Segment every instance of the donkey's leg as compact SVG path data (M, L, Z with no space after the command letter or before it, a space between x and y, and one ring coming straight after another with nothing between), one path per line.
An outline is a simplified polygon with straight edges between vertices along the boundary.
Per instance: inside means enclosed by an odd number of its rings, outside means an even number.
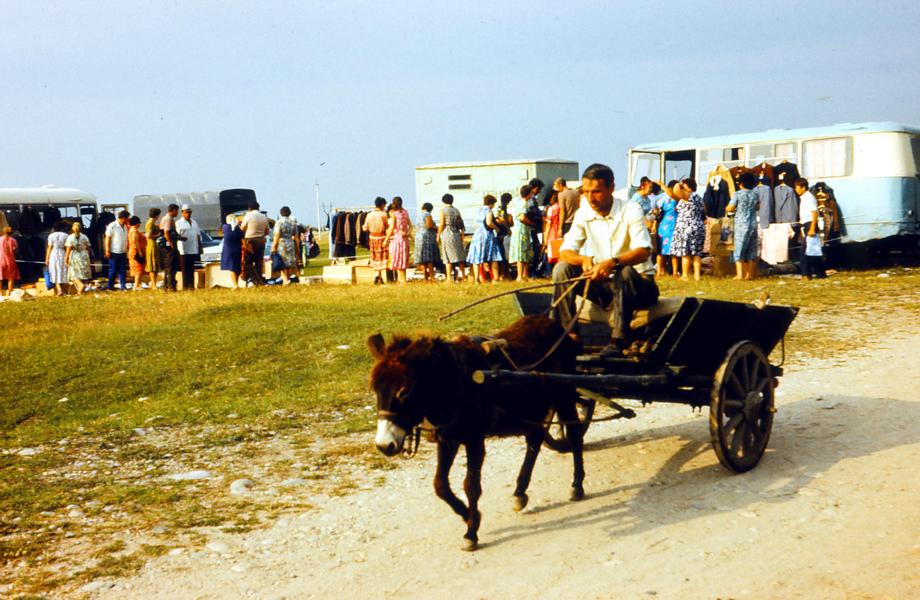
M582 500L585 496L583 484L585 475L583 457L583 439L585 431L584 425L578 424L577 412L574 402L560 402L556 409L560 419L569 423L565 427L566 437L570 444L571 451L573 456L574 470L572 488L570 495L571 500Z
M485 454L484 438L466 443L467 467L467 473L464 482L464 489L469 505L469 515L467 521L467 532L464 537L466 541L462 549L469 551L475 550L478 545L478 531L481 519L481 515L478 509L478 502L482 492L481 483L481 472Z
M437 449L437 465L434 483L436 495L447 503L465 522L468 520L469 512L466 506L454 493L450 487L449 478L449 473L459 448L459 443L452 441L445 441L443 440L438 442Z
M543 442L544 434L542 427L538 427L528 432L525 437L527 446L525 457L518 476L513 498L513 511L521 511L526 507L529 499L526 493L530 483L535 463Z

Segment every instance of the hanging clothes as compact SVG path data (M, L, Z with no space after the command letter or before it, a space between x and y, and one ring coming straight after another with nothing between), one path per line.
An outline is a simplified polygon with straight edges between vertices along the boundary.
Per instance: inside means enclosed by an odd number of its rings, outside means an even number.
M741 165L733 167L729 170L736 190L740 190L740 176L745 173L751 171L751 169ZM734 196L734 194L731 195Z
M800 178L799 171L797 165L788 161L784 161L774 167L774 176L773 180L775 185L778 185L784 183L791 188L796 180Z
M766 262L770 264L776 264L788 261L789 253L789 241L793 235L793 231L791 225L784 223L774 223L764 231L763 236L761 258Z
M773 195L773 223L794 223L798 221L798 199L792 187L781 182L774 190Z
M727 182L717 175L709 179L706 189L703 196L703 201L706 218L722 218L725 214L725 209L730 201L729 187Z
M758 217L759 227L764 230L775 221L773 211L773 192L769 184L761 182L755 186L754 190L758 197L759 202Z
M766 182L767 185L772 185L772 181L774 180L774 167L765 161L751 168L752 171L759 182Z

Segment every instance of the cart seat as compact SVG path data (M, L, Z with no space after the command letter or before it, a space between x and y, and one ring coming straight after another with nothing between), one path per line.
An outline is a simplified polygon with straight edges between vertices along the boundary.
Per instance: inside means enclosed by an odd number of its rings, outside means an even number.
M670 297L660 299L651 307L634 311L630 326L634 330L644 327L654 322L671 316L677 312L684 301L684 297ZM579 296L576 300L576 307L579 311L579 323L608 323L610 311L605 310L600 306ZM582 308L584 304L588 305Z

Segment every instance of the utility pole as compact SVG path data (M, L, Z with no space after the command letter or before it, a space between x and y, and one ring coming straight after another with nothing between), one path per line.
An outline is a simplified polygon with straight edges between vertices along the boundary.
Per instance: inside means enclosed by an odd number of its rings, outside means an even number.
M317 180L314 185L315 189L315 196L316 208L315 206L316 222L318 231L322 231L323 226L320 217L321 212L320 203L320 186Z

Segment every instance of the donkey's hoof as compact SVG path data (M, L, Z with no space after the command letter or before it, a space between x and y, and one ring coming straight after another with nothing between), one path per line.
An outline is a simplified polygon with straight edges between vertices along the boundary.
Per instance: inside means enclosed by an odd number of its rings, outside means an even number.
M573 487L570 493L570 501L579 501L584 500L585 496L584 488L580 486Z
M461 550L468 552L472 552L478 549L478 541L465 538L461 547Z
M515 512L519 512L527 506L529 499L526 494L513 496L513 505L512 507Z

